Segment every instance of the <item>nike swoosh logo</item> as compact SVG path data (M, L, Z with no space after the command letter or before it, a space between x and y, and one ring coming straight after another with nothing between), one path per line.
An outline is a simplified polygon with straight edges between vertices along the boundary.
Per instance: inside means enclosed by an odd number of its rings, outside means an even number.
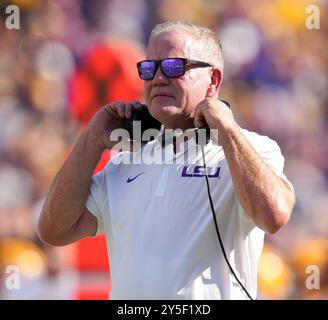
M127 181L125 182L130 183L131 182L141 175L145 173L146 172L143 172L141 173L136 176L131 178L132 177L128 177Z

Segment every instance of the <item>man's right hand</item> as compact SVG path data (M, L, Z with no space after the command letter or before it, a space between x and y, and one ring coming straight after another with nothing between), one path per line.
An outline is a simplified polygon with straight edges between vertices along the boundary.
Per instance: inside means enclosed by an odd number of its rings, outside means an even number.
M135 109L140 109L143 105L137 101L131 102L113 102L101 108L93 117L87 126L85 130L85 134L89 134L96 137L99 142L99 146L103 149L108 149L112 148L117 141L111 141L110 136L112 131L119 128L123 128L124 120L131 118L132 112Z
M124 127L124 119L130 118L134 109L138 109L142 107L141 103L136 101L131 103L119 102L113 102L100 109L94 116L74 146L72 151L56 176L51 186L42 209L38 224L38 233L41 239L45 242L52 245L58 246L70 244L83 238L94 235L97 229L97 220L95 216L86 209L86 204L90 190L92 175L104 149L112 147L116 142L110 141L111 132L116 129Z

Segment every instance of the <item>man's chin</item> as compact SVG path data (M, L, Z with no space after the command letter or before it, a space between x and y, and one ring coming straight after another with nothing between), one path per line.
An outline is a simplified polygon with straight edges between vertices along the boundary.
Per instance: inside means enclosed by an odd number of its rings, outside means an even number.
M179 113L180 109L177 106L168 104L152 103L151 104L149 109L151 113L158 114L169 114L173 115Z
M154 117L162 123L164 123L171 119L172 119L172 117L179 115L181 110L177 106L165 104L158 104L152 103L149 108L149 110L153 117Z

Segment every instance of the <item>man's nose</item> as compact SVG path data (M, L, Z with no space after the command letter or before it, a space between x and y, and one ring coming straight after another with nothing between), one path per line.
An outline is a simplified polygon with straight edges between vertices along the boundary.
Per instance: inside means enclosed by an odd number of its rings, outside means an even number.
M153 84L156 85L156 84L159 85L165 85L169 84L169 80L163 73L160 67L158 67L158 69L156 71L155 75L153 79Z

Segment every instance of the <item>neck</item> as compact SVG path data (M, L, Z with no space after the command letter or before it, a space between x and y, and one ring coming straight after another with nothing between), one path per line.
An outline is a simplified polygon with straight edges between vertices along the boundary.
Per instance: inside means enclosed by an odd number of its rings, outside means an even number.
M188 119L184 119L184 121L168 122L163 123L164 127L164 129L172 129L170 130L180 129L184 131L191 128L194 128L194 123L193 119L189 118Z

